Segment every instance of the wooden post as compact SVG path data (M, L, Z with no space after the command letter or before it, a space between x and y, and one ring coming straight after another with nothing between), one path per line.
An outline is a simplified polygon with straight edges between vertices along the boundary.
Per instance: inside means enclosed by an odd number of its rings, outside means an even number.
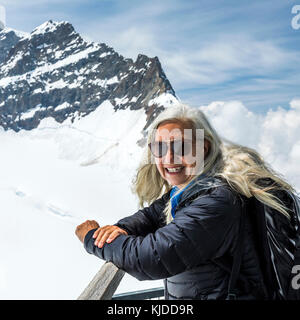
M78 298L78 300L111 300L112 297L117 288L125 273L124 271L120 269L110 262L106 262L97 273L91 281L87 287L81 294Z

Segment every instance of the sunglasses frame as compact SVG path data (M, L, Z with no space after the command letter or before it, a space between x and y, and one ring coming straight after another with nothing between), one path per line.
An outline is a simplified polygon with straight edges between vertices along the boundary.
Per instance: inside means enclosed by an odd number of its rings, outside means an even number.
M193 141L189 139L183 139L181 140L169 140L168 142L164 141L153 141L153 142L148 144L148 146L152 155L156 158L163 158L167 153L170 148L171 148L173 154L177 156L183 157L188 155L189 154L190 154L193 149ZM163 154L159 155L156 154L151 147L156 143L161 143L165 145L165 149L164 147L165 152ZM176 152L174 147L174 143L181 141L181 148ZM184 146L185 142L188 142L189 147L190 146L187 152L184 152ZM163 148L160 149L163 150Z

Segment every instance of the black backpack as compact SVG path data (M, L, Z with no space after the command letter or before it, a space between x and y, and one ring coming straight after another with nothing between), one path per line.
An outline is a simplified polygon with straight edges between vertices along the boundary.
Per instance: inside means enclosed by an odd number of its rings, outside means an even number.
M230 267L223 260L215 261L218 265L230 272L229 286L227 300L231 300L238 299L235 289L237 281L243 276L239 274L242 257L243 243L243 234L245 223L245 214L249 217L254 235L256 249L266 289L263 299L274 300L300 300L300 202L300 198L296 195L288 191L282 190L273 194L289 209L290 219L274 209L265 205L253 197L242 202L243 206L240 223L240 228L237 248L234 253L233 262ZM245 283L248 279L242 279Z

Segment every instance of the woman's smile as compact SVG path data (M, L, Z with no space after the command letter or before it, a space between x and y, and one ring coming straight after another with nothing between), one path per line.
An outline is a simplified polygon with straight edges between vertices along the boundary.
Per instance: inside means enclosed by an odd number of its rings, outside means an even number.
M182 174L185 167L183 166L178 166L174 167L164 167L167 174L172 175L177 175Z

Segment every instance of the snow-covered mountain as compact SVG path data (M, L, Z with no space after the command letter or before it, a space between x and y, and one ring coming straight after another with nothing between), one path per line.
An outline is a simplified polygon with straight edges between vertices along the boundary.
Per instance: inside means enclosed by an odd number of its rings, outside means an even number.
M0 31L0 50L2 47L0 58L0 125L5 129L12 129L16 131L23 129L29 130L37 127L42 119L50 117L61 123L68 119L72 121L83 117L94 111L105 101L109 101L115 111L125 109L136 110L143 109L147 117L143 130L146 129L151 122L163 108L160 102L162 94L170 100L176 100L174 91L163 70L157 57L152 58L139 54L135 62L131 59L126 59L104 43L87 42L76 32L70 23L64 22L47 21L29 34L22 34L6 29Z

